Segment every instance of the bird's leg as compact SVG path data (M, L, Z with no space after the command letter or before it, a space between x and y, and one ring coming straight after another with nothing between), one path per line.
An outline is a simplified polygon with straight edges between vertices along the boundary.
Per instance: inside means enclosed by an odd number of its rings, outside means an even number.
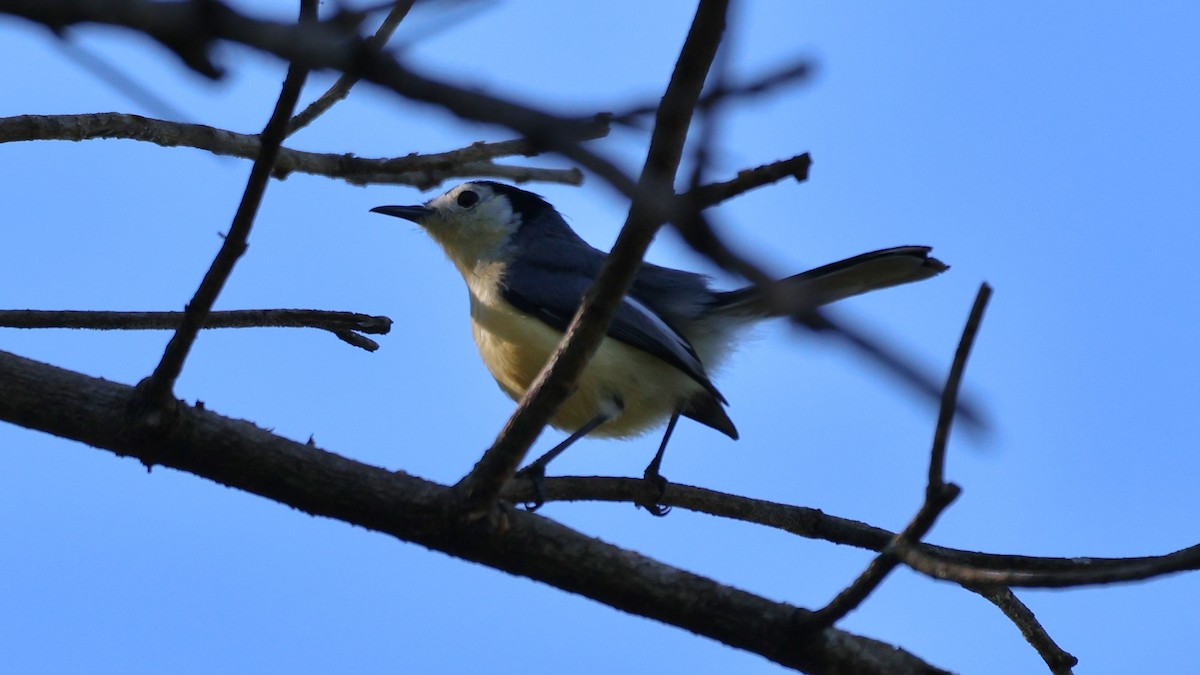
M675 411L669 421L663 438L656 454L644 472L643 478L656 490L654 499L647 503L635 502L636 506L644 507L650 513L655 516L665 516L670 510L670 506L664 507L657 503L663 497L668 483L667 479L660 474L660 469L665 450L680 415L680 411Z
M575 442L586 435L611 418L611 414L602 412L585 424L563 441L524 468L517 472L516 476L529 478L533 485L535 496L533 500L524 504L527 511L535 511L543 505L545 500L544 482L546 466Z

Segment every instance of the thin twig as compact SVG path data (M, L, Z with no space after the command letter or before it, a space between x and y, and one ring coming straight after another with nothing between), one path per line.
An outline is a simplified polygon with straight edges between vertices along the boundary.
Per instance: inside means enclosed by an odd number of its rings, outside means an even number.
M968 586L968 588L996 605L1018 628L1029 644L1034 647L1054 675L1071 675L1073 667L1078 664L1078 659L1058 646L1037 620L1033 613L1009 588L993 586Z
M268 310L234 310L209 312L201 328L300 327L317 328L332 332L341 339L355 346L371 351L379 349L379 344L359 333L388 334L393 323L389 317L337 311L290 309L272 309ZM185 313L174 311L145 312L47 310L0 310L0 327L34 329L55 328L101 330L175 330L179 325Z
M591 286L554 355L538 376L493 444L468 475L456 485L456 492L469 511L478 513L493 506L502 486L507 482L560 403L572 392L580 374L601 343L616 310L639 267L648 246L661 225L662 200L673 193L673 185L694 109L724 30L728 0L701 0L658 111L647 156L626 222L595 283Z
M913 519L868 566L854 582L835 597L828 605L799 619L799 623L807 630L819 630L830 627L862 603L900 562L894 551L896 547L909 542L917 542L931 529L937 518L957 497L962 490L956 485L945 482L941 472L949 428L955 416L957 405L956 399L969 354L991 292L988 284L982 284L964 329L945 385L931 453L931 465L924 502Z
M532 157L541 153L543 149L523 138L491 142L477 142L462 148L443 153L430 153L411 156L412 160L419 160L423 165L427 163L435 168L462 163L487 161L497 157L518 156ZM594 140L608 135L611 129L610 114L600 113L587 120L580 120L579 125L572 128L575 140L582 141Z
M158 429L168 421L157 413L167 405L188 354L216 299L230 275L237 261L247 248L249 233L271 176L271 170L286 132L287 123L308 74L307 67L293 64L289 68L276 106L261 135L260 152L252 168L243 196L222 246L193 297L185 309L183 318L167 346L154 372L139 385L140 398L134 406L141 411L146 427ZM301 0L301 22L316 20L316 0Z
M918 541L931 529L937 518L957 497L961 490L956 485L948 484L931 496L927 496L914 518L879 555L874 558L852 584L842 591L827 605L798 619L799 626L806 631L819 631L830 627L860 605L883 581L900 562L892 551L896 541Z
M352 87L360 80L355 75L343 73L330 88L291 119L286 134L290 136L310 124L340 101L346 98ZM415 0L397 0L377 31L365 40L368 46L379 50L384 46L415 3Z
M740 171L735 178L724 182L708 184L693 189L681 196L684 201L689 202L700 208L710 207L759 187L776 182L787 177L792 177L798 182L806 182L812 161L808 152L803 154L754 168Z
M979 289L954 357L947 381L942 393L940 409L933 442L928 477L928 490L933 491L940 490L945 483L944 475L946 450L953 421L956 415L959 392L967 361L992 292L991 286L984 282Z
M727 101L740 100L779 89L786 85L808 81L815 70L812 62L808 60L798 60L743 83L726 86L714 86L702 96L698 104L699 109L708 109ZM652 105L643 105L615 114L613 118L614 123L628 125L636 125L637 120L655 112L656 107Z
M521 182L533 180L577 185L583 181L579 169L557 169L495 164L490 161L498 156L532 156L538 150L525 138L489 143L480 142L454 151L390 158L364 158L345 153L319 153L281 148L272 172L273 178L284 179L294 171L344 180L352 185L399 184L429 189L448 179L484 176ZM98 139L124 139L148 142L164 147L189 147L208 151L218 155L254 159L260 154L259 135L243 134L199 124L184 123L119 113L93 113L73 115L24 115L0 118L0 143L42 140L76 141ZM579 127L579 141L604 136L608 130L607 120L599 115L592 124Z
M1082 558L1070 559L1071 569L1036 570L1024 569L982 569L973 565L935 558L916 548L909 546L898 547L896 553L905 564L917 571L932 577L956 582L965 585L993 585L1053 588L1085 586L1137 581L1172 573L1200 569L1200 543L1165 555L1134 558Z
M983 283L980 287L954 358L943 394L933 444L927 481L927 499L934 500L948 487L945 481L945 458L952 425L955 416L959 392L967 361L992 292L990 285ZM965 587L993 602L1017 627L1056 675L1069 674L1078 660L1060 648L1036 619L1031 611L1007 587L970 585ZM898 547L903 548L915 541L911 539L897 539Z
M270 53L286 61L313 69L328 68L355 75L409 99L436 105L463 118L507 127L521 134L540 151L554 151L590 171L628 197L635 198L639 187L615 162L581 146L578 139L594 121L565 118L463 86L457 86L426 77L400 64L391 54L368 48L345 21L291 24L247 18L217 0L169 3L132 0L117 2L80 2L76 0L13 0L0 7L0 12L21 16L57 30L78 23L96 23L128 27L152 37L177 54L188 66L209 77L219 77L222 73L210 59L210 49L217 40L228 40ZM658 204L654 212L666 212L666 208Z
M880 552L897 536L894 532L854 520L830 515L816 509L767 501L671 482L658 502L663 505L770 527L803 537ZM975 570L1053 575L1087 572L1129 576L1131 570L1155 567L1166 573L1200 569L1200 545L1163 555L1126 558L1112 558L1080 556L1066 558L1029 556L970 551L917 542L906 547L915 550L934 564L951 563ZM645 493L645 482L639 478L565 476L546 478L544 486L544 501L596 501L633 503ZM503 499L515 503L528 501L533 497L532 487L525 482L514 482L504 486ZM1134 576L1124 580L1137 580L1143 578Z

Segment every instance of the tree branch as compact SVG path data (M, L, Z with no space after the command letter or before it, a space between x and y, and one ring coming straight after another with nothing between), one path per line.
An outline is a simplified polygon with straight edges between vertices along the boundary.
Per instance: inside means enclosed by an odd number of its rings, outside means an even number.
M345 99L352 87L359 81L358 77L343 73L329 89L290 120L287 135L291 135L310 124L340 101ZM366 40L367 44L378 49L384 46L415 3L415 0L397 0L377 31Z
M614 163L580 146L579 139L593 123L557 116L467 87L455 86L427 78L401 65L390 55L368 45L344 20L291 24L253 19L237 13L219 0L192 0L166 3L147 0L10 0L0 11L46 25L57 32L78 22L122 26L144 33L171 49L190 67L213 78L222 74L209 57L209 50L217 39L240 43L274 55L290 63L313 69L333 69L362 78L410 99L437 105L463 118L504 126L523 134L535 148L555 151L598 175L626 196L634 197L638 187Z
M341 520L591 598L618 609L680 627L793 668L816 673L928 673L943 672L890 645L834 629L802 637L793 628L793 616L801 610L786 604L773 602L613 546L536 515L509 509L469 523L444 509L449 488L408 475L362 464L311 446L281 438L251 424L180 403L177 423L163 443L140 443L126 411L135 394L133 388L0 352L0 419L138 459L148 465L159 464L187 472L288 505L308 513Z
M961 493L960 487L944 481L944 459L950 428L956 413L957 398L966 363L991 293L990 287L984 283L980 288L961 337L944 389L933 443L925 499L917 514L905 529L896 535L855 581L826 606L812 613L804 623L813 630L829 627L859 606L900 562L893 549L908 542L917 542L930 530L938 517Z
M707 110L724 103L739 100L774 91L784 86L809 80L814 71L813 63L805 59L799 59L793 62L743 83L726 86L714 86L699 99L698 108ZM644 105L614 115L613 121L619 124L634 125L638 119L655 112L657 108L652 105Z
M1051 588L1084 586L1136 581L1178 572L1200 570L1200 543L1165 555L1125 558L1032 559L1036 565L1049 563L1054 569L986 569L963 563L937 559L918 549L908 546L897 547L896 553L905 564L926 575L966 585L992 585Z
M222 246L191 300L185 308L183 317L152 374L139 385L140 395L135 405L146 428L155 433L162 433L170 419L169 407L173 400L172 391L189 352L216 299L230 275L237 261L247 248L249 233L270 178L272 168L286 134L287 124L308 74L308 68L294 64L289 69L275 108L261 135L259 153L251 170L243 196ZM316 15L316 0L303 0L301 4L301 22L314 20Z
M201 328L298 327L311 327L329 331L348 343L370 351L376 351L380 345L359 333L388 334L393 323L389 317L337 311L288 309L210 311ZM49 310L0 310L0 327L34 329L57 328L101 330L176 330L185 313L176 311L142 312Z
M537 152L530 142L521 139L489 143L476 143L458 150L422 155L414 154L396 158L364 158L345 153L317 153L281 148L272 172L273 178L282 179L295 172L341 179L353 185L400 184L429 190L447 179L483 176L525 182L534 180L579 185L584 178L578 169L556 169L493 164L492 158L512 155L531 156ZM0 143L42 140L76 141L98 139L126 139L153 143L165 147L189 147L208 151L218 155L253 159L259 155L259 135L244 134L199 124L182 123L122 113L92 113L73 115L24 115L0 118ZM579 140L588 140L606 135L608 122L600 116L591 124L580 128Z
M898 535L888 530L857 521L827 514L818 509L777 503L671 482L658 502L664 505L774 528L800 536L880 552ZM1149 577L1136 575L1136 570L1159 568L1161 574L1200 569L1200 544L1164 555L1123 558L1080 556L1062 558L976 552L919 542L902 547L906 563L910 551L928 560L930 568L970 570L1031 575L1096 574L1114 575L1113 581L1135 581ZM624 478L568 476L546 478L544 486L545 501L601 501L633 504L644 497L645 485L641 478ZM532 487L520 481L504 486L503 499L517 503L529 501L533 496ZM952 582L958 579L934 574ZM985 581L1002 585L997 579Z
M927 490L932 493L942 489L945 484L945 457L950 431L957 412L957 401L967 361L992 292L991 286L984 282L979 289L959 343L942 393L941 402L932 448L927 483Z
M967 588L980 595L994 604L1016 625L1029 644L1034 647L1054 675L1070 675L1073 669L1078 663L1078 659L1058 646L1037 620L1032 611L1014 595L1010 588L999 586L968 586Z
M830 627L860 605L883 581L900 562L892 551L897 542L918 541L931 529L937 518L959 495L960 489L953 484L949 484L927 496L914 518L871 562L853 583L841 592L826 606L813 612L801 625L808 630L821 630Z
M754 168L740 171L735 178L724 182L705 185L681 195L681 199L692 204L701 209L711 207L756 188L776 182L787 177L792 177L799 183L807 180L812 161L808 152L803 154Z

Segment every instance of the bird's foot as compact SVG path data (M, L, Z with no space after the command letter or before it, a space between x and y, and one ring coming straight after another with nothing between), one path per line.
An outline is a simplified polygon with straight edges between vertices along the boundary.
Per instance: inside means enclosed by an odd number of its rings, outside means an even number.
M644 508L652 515L658 517L666 516L671 510L671 506L664 506L659 503L665 494L669 481L659 473L656 466L652 465L645 470L643 477L647 492L653 495L652 499L645 501L635 501L635 507Z
M516 473L516 478L525 478L530 480L534 494L533 500L524 501L523 505L527 511L533 512L541 508L545 502L545 465L537 462L534 462Z

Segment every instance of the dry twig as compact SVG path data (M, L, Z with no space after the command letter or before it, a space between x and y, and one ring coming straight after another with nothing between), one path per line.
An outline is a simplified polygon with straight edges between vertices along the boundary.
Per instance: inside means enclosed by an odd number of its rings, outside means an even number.
M137 411L143 427L156 433L164 432L172 416L169 411L175 383L198 334L237 261L247 248L249 233L270 178L271 170L286 134L287 124L308 74L308 68L294 63L289 69L275 108L261 135L260 149L251 171L243 196L222 246L191 300L185 308L183 317L152 374L139 384L139 395L133 406ZM301 0L301 23L316 20L316 0Z
M967 359L991 293L990 287L984 283L980 288L960 341L945 387L931 451L930 467L925 499L917 514L905 529L896 535L855 581L826 606L814 612L803 621L802 625L811 630L820 630L833 625L865 600L901 561L893 550L904 543L918 541L931 529L937 518L957 497L961 490L955 485L944 481L944 460L949 431L957 409L957 398Z
M346 153L318 153L281 148L271 175L280 180L295 172L340 179L354 185L383 184L410 185L419 189L429 189L449 179L481 176L509 180L518 183L532 181L580 184L584 178L580 170L533 167L493 163L494 158L514 155L531 156L538 152L528 140L520 139L489 143L479 142L457 150L422 155L416 154L393 158L365 158ZM0 118L0 143L42 140L78 141L96 139L126 139L153 143L165 147L190 147L208 151L218 155L254 159L260 152L259 135L243 134L199 124L184 123L120 113L93 113L73 115L24 115ZM579 140L588 140L606 135L608 122L600 115L590 124L579 126Z
M387 334L393 322L388 317L336 311L289 309L272 309L268 310L234 310L209 312L201 328L308 327L330 331L344 341L369 351L376 351L380 345L361 334ZM35 329L54 328L101 330L176 330L185 313L176 311L142 312L49 310L0 310L0 327Z

